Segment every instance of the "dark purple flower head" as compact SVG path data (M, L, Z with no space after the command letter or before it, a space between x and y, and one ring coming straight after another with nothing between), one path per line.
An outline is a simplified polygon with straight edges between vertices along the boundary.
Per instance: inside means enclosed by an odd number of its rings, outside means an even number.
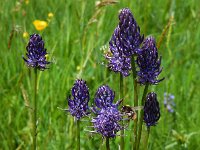
M89 98L89 91L85 81L81 79L82 80L77 79L72 89L71 90L73 99L69 98L71 97L68 98L69 112L70 112L72 116L76 117L78 120L82 118L82 117L87 115L89 113L87 112L89 108L88 106Z
M45 48L44 47L44 41L43 41L41 36L38 34L32 34L30 37L30 39L28 44L26 48L27 52L26 54L27 58L27 59L23 57L23 58L28 66L31 67L36 68L40 70L44 70L47 69L47 65L51 62L49 62L46 60L46 56L45 56L47 53Z
M137 62L139 69L138 73L137 73L139 77L139 83L144 85L147 84L156 84L164 79L165 78L158 80L157 78L160 73L161 73L162 69L160 66L161 64L161 58L162 57L158 58L158 51L157 51L155 39L151 36L150 36L146 38L143 43L142 50L138 55L137 60Z
M140 45L142 42L144 37L140 35L140 29L135 20L130 10L131 9L125 8L121 10L119 16L119 24L115 30L109 43L110 45L110 49L113 54L120 52L121 53L127 57L129 57L138 52ZM118 49L118 52L116 52L116 49Z
M101 110L97 117L92 119L93 125L94 123L94 127L96 131L96 132L102 134L103 137L112 138L114 138L119 130L122 130L123 128L120 124L121 119L122 121L122 116L120 112L118 111L117 107L116 107L110 106L112 107L107 107L105 110L104 108L102 109Z
M97 91L95 95L95 100L94 98L95 104L96 106L101 109L104 108L112 106L113 101L115 96L115 93L111 90L109 86L105 85L101 86L100 86Z
M122 121L122 114L118 111L118 107L121 102L122 101L119 101L115 104L113 104L114 99L115 95L114 91L108 86L106 85L102 85L104 86L100 86L97 91L95 97L95 103L97 107L93 107L93 110L97 117L93 118L92 121L94 125L96 132L100 133L104 137L112 138L115 137L117 132L123 128L120 124L121 119ZM98 111L97 109L98 107Z
M160 117L160 111L159 104L157 100L157 96L156 93L152 92L148 94L146 100L144 107L144 122L145 122L147 127L149 127L155 125L156 125L156 124Z
M106 109L107 107L111 107L111 106L115 107L119 107L117 106L122 102L120 101L119 101L115 104L113 104L114 98L115 98L115 94L110 87L106 85L103 85L99 87L95 95L95 100L94 98L95 104L99 109ZM99 112L95 109L97 108L94 108L95 112L97 113Z
M109 62L108 67L115 72L120 72L124 76L128 76L131 69L131 59L132 55L136 54L140 51L139 47L143 40L143 36L140 35L140 29L135 20L131 12L128 8L125 8L120 11L119 18L119 24L114 31L114 32L110 41L109 44L111 55L107 55L105 56L108 60Z
M123 52L126 56L132 56L132 55L137 53L139 49L140 45L142 42L144 38L143 34L141 37L140 32L140 27L138 26L136 21L133 16L132 12L127 8L125 8L121 10L119 16L119 25L120 31L119 36L120 46Z

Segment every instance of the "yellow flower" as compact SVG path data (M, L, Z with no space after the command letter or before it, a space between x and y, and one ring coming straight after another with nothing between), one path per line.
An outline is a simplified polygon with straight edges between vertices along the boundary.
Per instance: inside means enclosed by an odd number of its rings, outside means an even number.
M49 19L53 18L54 14L50 12L49 14L48 12L48 17Z
M48 61L49 58L49 54L46 54L45 56Z
M28 38L29 35L28 32L24 32L23 34L23 38Z
M29 0L25 0L25 3L28 5L29 4Z
M40 31L45 29L48 25L49 24L45 21L39 20L35 20L33 23L36 29L36 30Z
M82 67L78 66L75 68L79 71L81 68Z

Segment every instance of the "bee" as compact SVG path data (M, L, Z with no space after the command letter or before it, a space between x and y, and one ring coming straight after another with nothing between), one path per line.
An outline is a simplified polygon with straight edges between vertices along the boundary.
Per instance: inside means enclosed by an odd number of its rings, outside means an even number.
M128 118L128 120L135 120L137 117L136 109L137 110L143 109L143 106L130 107L129 105L124 105L126 106L122 106L121 111L121 112L127 116Z

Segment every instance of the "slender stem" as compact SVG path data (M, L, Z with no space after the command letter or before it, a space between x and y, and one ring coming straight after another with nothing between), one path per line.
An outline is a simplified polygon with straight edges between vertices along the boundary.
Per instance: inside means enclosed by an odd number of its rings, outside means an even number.
M143 122L144 110L142 109L140 114L139 125L138 135L137 142L137 150L139 150L140 140L141 139L142 127ZM148 91L148 83L145 87L142 98L142 104L140 105L144 106L145 99Z
M138 106L138 97L137 82L137 78L136 80L137 74L136 69L134 56L132 56L131 63L133 76L134 90L134 107ZM134 138L133 149L135 150L136 148L137 134L137 126L138 118L138 114L135 115L137 115L135 120L134 121Z
M106 138L106 150L110 150L109 142L109 138Z
M124 95L123 94L123 76L120 72L120 99L123 99ZM121 132L121 137L120 146L121 150L124 150L124 129L122 129ZM124 123L123 122L122 120L122 127ZM123 106L123 102L122 100L122 104Z
M33 150L36 150L37 140L37 68L35 68L34 71L35 76L34 87L34 99L33 106L34 104L33 109L33 136L32 134L33 138Z
M148 142L150 131L150 127L147 127L147 133L144 144L145 148L144 150L147 150L148 146Z
M80 120L77 120L77 150L80 150Z

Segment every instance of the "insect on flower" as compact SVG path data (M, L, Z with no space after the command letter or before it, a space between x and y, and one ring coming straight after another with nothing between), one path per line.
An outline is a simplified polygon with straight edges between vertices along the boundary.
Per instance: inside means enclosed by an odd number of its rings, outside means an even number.
M128 117L128 120L134 120L138 117L137 116L136 110L139 110L143 109L143 106L130 107L129 105L124 105L123 107L122 105L121 112Z

